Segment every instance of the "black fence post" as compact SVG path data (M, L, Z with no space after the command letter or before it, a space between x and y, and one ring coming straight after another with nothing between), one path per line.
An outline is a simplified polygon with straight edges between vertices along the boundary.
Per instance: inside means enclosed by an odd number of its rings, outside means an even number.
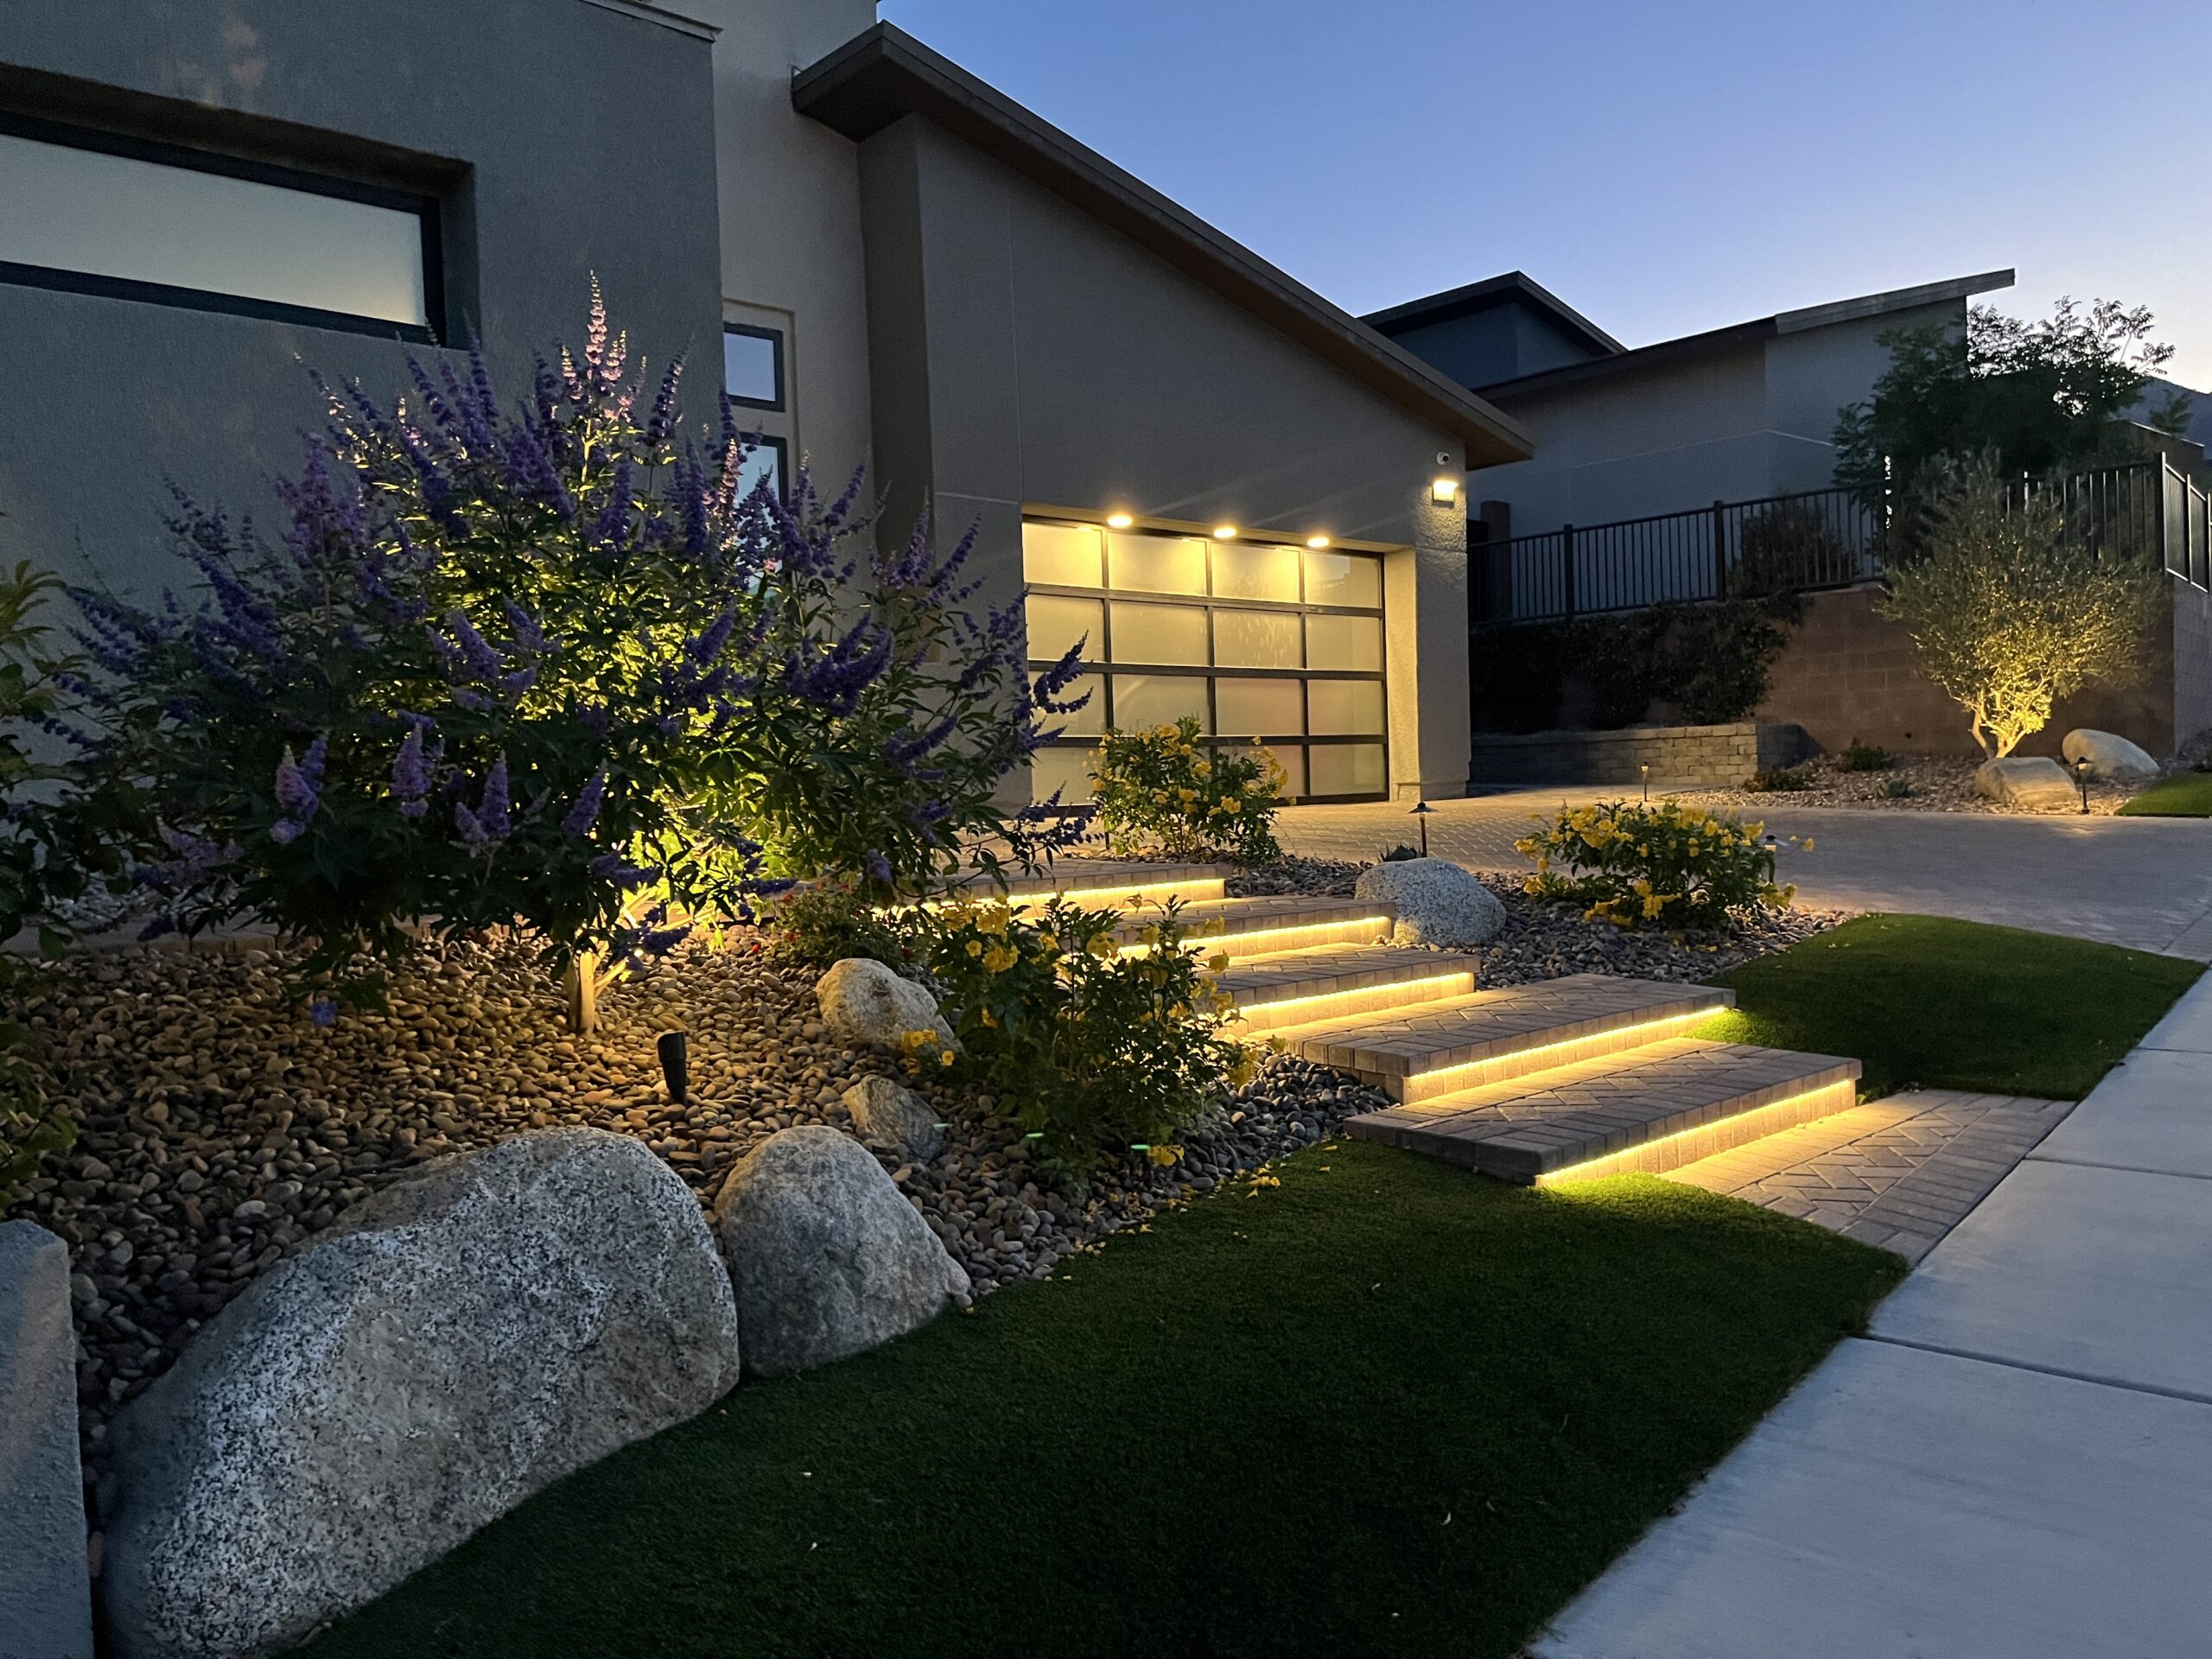
M1714 588L1714 600L1724 600L1727 595L1729 566L1727 553L1727 541L1724 501L1715 499L1712 507L1712 524Z
M1562 590L1565 620L1573 621L1576 608L1575 527L1570 523L1564 525L1562 531Z

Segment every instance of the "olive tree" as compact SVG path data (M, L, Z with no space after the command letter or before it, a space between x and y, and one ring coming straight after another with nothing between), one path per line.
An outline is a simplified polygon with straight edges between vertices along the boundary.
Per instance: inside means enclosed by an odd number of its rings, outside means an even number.
M2042 492L2010 486L1998 477L1994 459L1986 455L1945 475L1929 496L1925 531L1916 556L1892 568L1879 612L1908 629L1923 674L1966 709L1975 739L1986 756L2003 757L2048 722L2056 701L2095 681L2126 683L2139 672L2141 641L2163 603L2163 575L2140 557L2098 550L2069 531L2059 505Z

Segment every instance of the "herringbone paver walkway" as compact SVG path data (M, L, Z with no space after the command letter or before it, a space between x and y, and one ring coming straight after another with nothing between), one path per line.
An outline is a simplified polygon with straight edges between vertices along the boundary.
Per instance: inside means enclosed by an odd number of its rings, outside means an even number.
M2072 1109L2072 1103L1931 1090L1899 1094L1802 1125L1669 1172L1668 1177L1789 1214L1903 1255L1916 1263Z

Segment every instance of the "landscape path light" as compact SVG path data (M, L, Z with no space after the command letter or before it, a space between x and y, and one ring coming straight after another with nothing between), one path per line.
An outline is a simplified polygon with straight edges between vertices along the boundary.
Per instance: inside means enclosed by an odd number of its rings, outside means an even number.
M1420 837L1421 855L1425 858L1428 856L1428 847L1426 816L1433 814L1436 810L1423 799L1417 802L1409 815L1416 816L1420 820Z
M2081 815L2087 815L2090 812L2089 787L2093 768L2093 762L2087 755L2075 761L2074 768L2081 797Z

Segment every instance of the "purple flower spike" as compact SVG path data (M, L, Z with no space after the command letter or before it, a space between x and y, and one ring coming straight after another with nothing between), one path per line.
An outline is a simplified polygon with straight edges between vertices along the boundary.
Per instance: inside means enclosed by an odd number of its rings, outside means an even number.
M287 818L279 820L272 825L269 833L271 840L280 845L290 845L304 830L305 825L292 819Z
M596 822L602 805L607 780L604 768L594 773L581 791L563 823L563 834L573 839L583 839L588 836Z
M512 804L508 766L503 753L495 760L486 775L483 797L477 817L486 834L494 839L504 840L511 831L510 808Z
M302 758L296 764L288 747L275 775L274 791L278 804L302 825L313 818L320 806L320 792L327 753L327 739L319 735L310 746ZM279 837L281 842L288 842L299 832L296 826L291 835Z
M309 1012L312 1021L318 1027L329 1028L336 1023L339 1009L335 1001L328 998L318 998L311 1003Z
M429 782L423 743L423 723L412 723L395 758L391 774L393 791L400 804L401 816L416 820L424 816Z

